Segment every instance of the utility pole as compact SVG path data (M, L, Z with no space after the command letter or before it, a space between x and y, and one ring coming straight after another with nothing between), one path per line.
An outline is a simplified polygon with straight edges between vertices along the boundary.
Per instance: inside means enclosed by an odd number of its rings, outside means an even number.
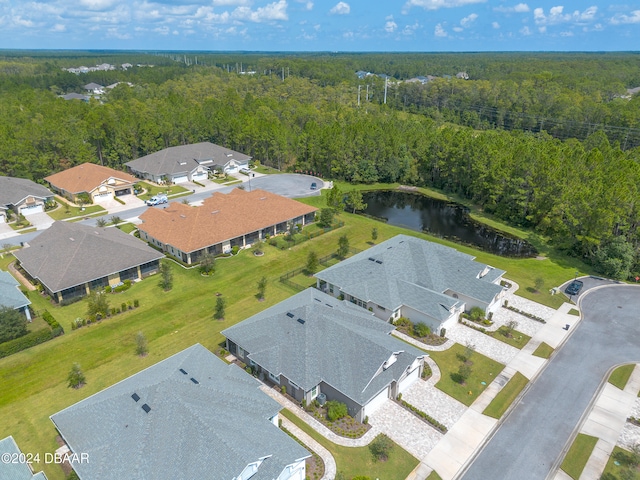
M387 93L388 77L385 77L385 81L384 98L384 104L388 103L387 102Z
M285 79L284 68L285 67L282 67L282 79L283 83Z
M358 85L357 103L358 107L360 106L360 95L361 85Z
M366 100L368 103L369 99L369 84L367 84L366 96Z

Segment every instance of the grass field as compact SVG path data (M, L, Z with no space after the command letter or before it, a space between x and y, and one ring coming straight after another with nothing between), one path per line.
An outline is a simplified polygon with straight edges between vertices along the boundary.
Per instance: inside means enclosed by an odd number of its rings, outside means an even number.
M636 480L640 479L640 466L634 466L638 459L637 455L631 452L616 446L615 446L601 477L602 480Z
M191 191L179 185L159 186L140 181L136 183L141 186L145 189L145 193L137 196L142 200L145 201L156 195L160 193L171 195L182 193L190 192Z
M334 444L318 433L288 410L284 409L281 414L290 420L331 452L336 462L337 472L343 473L346 479L350 479L356 476L367 476L371 478L378 478L388 480L404 480L407 476L418 464L418 460L395 443L386 462L375 461L368 447L346 447Z
M550 358L550 357L554 350L553 348L544 342L542 342L536 349L533 353L532 355L542 358L546 359Z
M347 234L351 246L361 249L368 249L373 226L378 230L377 244L401 232L448 245L475 256L478 261L507 270L507 277L514 280L523 288L519 291L544 304L556 306L562 299L545 294L531 294L525 290L538 277L543 277L547 286L557 285L572 277L578 268L574 261L549 255L546 260L503 258L356 215L342 213L338 218L346 223L343 227L284 251L265 245L263 257L254 257L250 251L243 251L237 256L216 260L216 274L209 278L202 277L196 269L186 270L170 261L175 278L173 291L164 292L157 286L159 278L151 277L133 285L130 290L109 296L112 306L134 299L140 300L140 308L73 332L70 327L71 321L86 314L86 300L64 307L49 304L42 296L32 292L29 297L37 311L47 307L68 333L49 342L0 360L0 439L12 434L24 452L52 452L58 447L55 441L56 433L48 416L137 372L197 342L211 349L223 340L220 331L296 293L290 288L278 282L279 276L292 269L304 266L309 251L313 250L321 257L336 251L339 236ZM473 372L465 387L454 383L448 376L459 368L455 353L464 347L458 346L451 351L431 353L444 372L439 387L469 405L485 387L480 382L490 383L504 367L476 353L473 357ZM79 390L67 389L66 378L73 362L79 362L87 378L87 385ZM135 355L135 334L142 330L149 342L149 355L142 359ZM212 317L217 292L222 293L227 301L225 321L216 321ZM264 274L268 279L265 302L258 302L255 297L257 282ZM61 480L62 472L56 465L45 465L44 470L50 480ZM323 197L308 197L303 203L324 207Z
M498 340L508 344L516 348L521 349L530 341L531 337L519 331L514 329L511 333L511 337L507 337L506 335L508 332L508 328L502 325L497 331L491 332L487 332L489 335Z
M56 209L45 212L53 219L59 221L81 216L85 216L101 212L106 213L106 210L99 205L89 205L85 206L83 211L80 207L72 206L59 197L56 197L56 201L60 206Z
M635 368L635 364L631 364L627 365L624 365L617 368L612 372L608 380L609 383L613 385L622 390L624 389L629 379Z
M493 418L500 419L528 382L527 378L519 372L516 373L495 397L483 412L483 414Z
M433 351L429 352L430 357L436 362L441 371L441 378L436 387L469 407L473 402L496 377L505 366L477 352L473 353L470 359L473 364L471 367L472 371L464 385L456 382L451 378L451 374L455 374L458 370L462 362L458 357L464 354L465 347L457 343L452 347L443 351Z
M583 434L578 434L572 445L566 455L561 465L562 470L575 480L578 480L598 440L598 438Z

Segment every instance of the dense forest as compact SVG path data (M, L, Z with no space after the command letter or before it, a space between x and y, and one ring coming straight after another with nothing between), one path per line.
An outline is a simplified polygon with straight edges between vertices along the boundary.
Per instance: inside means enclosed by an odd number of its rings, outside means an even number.
M507 222L535 229L563 250L592 262L605 275L625 278L638 272L640 157L640 96L627 97L626 89L640 85L639 54L568 54L312 55L164 54L79 55L44 57L12 53L0 58L0 174L36 179L86 161L122 168L125 162L170 146L207 140L243 152L268 165L282 169L314 171L325 177L360 183L389 182L430 186L460 195ZM58 94L81 90L89 82L106 84L130 81L89 102L62 100ZM155 65L74 75L61 68L109 62ZM356 69L392 75L384 104L384 80L374 75L358 80ZM426 74L452 76L422 84L397 81ZM455 79L456 71L467 71L470 80Z

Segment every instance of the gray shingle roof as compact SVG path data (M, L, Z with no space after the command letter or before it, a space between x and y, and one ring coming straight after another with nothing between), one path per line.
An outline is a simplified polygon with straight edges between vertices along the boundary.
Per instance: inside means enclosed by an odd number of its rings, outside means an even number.
M0 271L0 307L9 307L13 309L17 309L32 304L29 300L19 289L19 282L10 274L4 271Z
M128 162L125 164L134 171L147 173L156 176L181 174L194 171L200 164L210 168L216 165L224 167L231 159L241 162L248 162L251 157L235 151L207 142L171 147Z
M42 472L40 472L33 474L26 463L20 463L6 462L2 461L0 464L0 480L47 480L46 475ZM21 452L12 436L10 436L0 440L0 455L7 453L13 456L24 452ZM34 462L33 466L37 468L38 464ZM43 461L42 456L40 461Z
M37 279L51 291L56 292L121 271L162 258L163 254L149 247L142 241L115 228L102 228L87 226L76 223L57 221L31 241L28 247L18 250L15 254L21 265L33 278Z
M361 308L334 298L315 289L308 289L222 332L228 338L249 352L249 358L275 375L282 374L307 391L324 381L361 405L365 404L391 382L399 379L404 371L418 357L425 356L423 352L389 335L394 327ZM376 375L381 366L395 352L403 351L392 366ZM299 318L304 320L304 324L298 322Z
M281 409L280 405L259 390L259 382L234 365L227 365L201 345L197 344L80 402L50 417L72 450L89 454L89 462L74 467L81 479L188 480L212 478L230 480L239 475L248 464L268 455L252 480L276 479L286 466L310 454L269 420ZM151 408L148 414L141 408L145 403ZM131 397L135 393L140 397L137 402Z
M17 205L28 197L31 196L43 199L53 197L53 193L45 187L27 179L14 177L0 176L0 205L6 206L9 205Z
M474 257L460 252L452 248L405 235L398 235L320 272L314 275L319 279L337 286L344 292L352 295L364 301L371 301L392 310L404 304L429 314L435 318L443 318L444 310L459 303L443 292L451 290L478 300L488 303L502 290L501 286L491 283L506 272L474 261ZM489 272L481 278L478 277L485 269Z

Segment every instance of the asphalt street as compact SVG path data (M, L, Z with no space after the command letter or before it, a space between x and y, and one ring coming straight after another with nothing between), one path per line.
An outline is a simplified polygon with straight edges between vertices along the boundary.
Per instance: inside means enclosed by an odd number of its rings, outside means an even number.
M462 476L466 480L528 480L542 480L555 473L554 468L573 432L579 426L581 419L611 368L619 364L640 362L640 287L626 285L614 285L590 279L580 300L580 306L584 317L575 329L565 344L552 358L548 366L529 389L476 459ZM589 290L587 288L599 283L604 286Z

